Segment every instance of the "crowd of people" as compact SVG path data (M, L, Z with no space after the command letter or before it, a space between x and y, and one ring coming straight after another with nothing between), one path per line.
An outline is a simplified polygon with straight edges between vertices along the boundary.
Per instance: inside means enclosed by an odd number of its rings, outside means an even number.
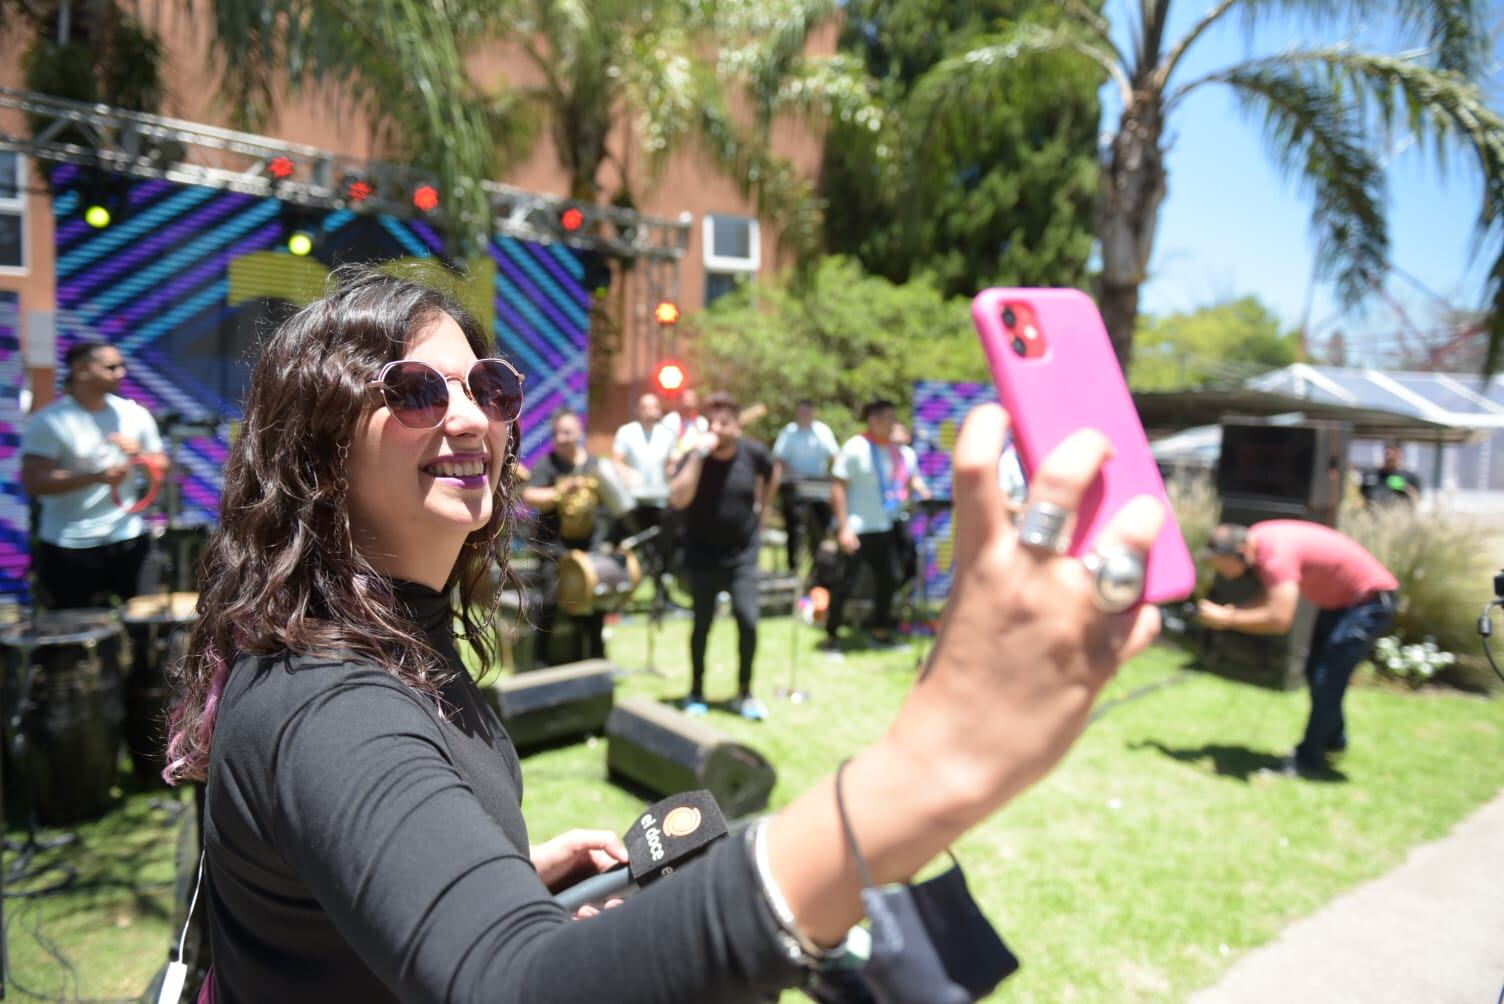
M666 411L658 394L644 393L635 403L635 417L615 431L610 458L587 455L578 414L563 410L552 417L553 448L532 470L521 500L538 515L532 545L542 561L532 584L539 601L536 648L545 663L595 657L604 652L602 612L575 617L584 646L554 643L560 616L555 564L568 550L607 550L626 541L638 549L663 601L665 576L678 579L688 591L693 619L690 684L681 706L692 715L704 715L711 706L704 689L706 645L721 595L727 595L738 632L738 691L726 707L751 720L765 719L768 706L752 692L762 583L771 576L793 574L800 592L819 596L818 614L826 621L822 649L834 652L846 645L895 645L894 599L920 574L917 549L907 523L914 504L933 497L892 401L873 400L862 409L863 431L842 445L809 400L801 400L771 448L743 434L743 423L764 412L760 404L745 408L721 392L700 398L692 387L679 393L675 409ZM784 569L765 568L760 556L775 499L783 536ZM863 628L849 635L843 634L853 593L861 591L871 612ZM630 497L630 504L611 506L612 492Z

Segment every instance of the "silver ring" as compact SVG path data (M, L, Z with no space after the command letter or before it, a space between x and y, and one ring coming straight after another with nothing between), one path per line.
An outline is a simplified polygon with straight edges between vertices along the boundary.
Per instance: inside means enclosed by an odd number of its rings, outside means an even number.
M1053 554L1063 553L1069 544L1062 532L1070 514L1068 510L1049 502L1031 502L1025 509L1018 523L1018 535L1021 543Z
M1093 577L1093 603L1101 611L1112 614L1125 612L1141 602L1144 593L1146 576L1145 555L1135 550L1119 545L1110 545L1095 548L1081 558L1082 564Z

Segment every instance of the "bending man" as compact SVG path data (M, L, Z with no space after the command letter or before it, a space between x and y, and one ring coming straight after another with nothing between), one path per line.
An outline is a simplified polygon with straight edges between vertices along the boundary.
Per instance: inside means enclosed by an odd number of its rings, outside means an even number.
M1311 711L1302 740L1282 767L1282 773L1307 775L1324 770L1327 754L1345 751L1348 740L1341 703L1353 671L1393 622L1397 581L1383 565L1355 541L1333 529L1314 523L1296 520L1272 520L1245 527L1226 523L1216 528L1208 545L1210 562L1219 574L1232 580L1254 571L1265 586L1264 598L1253 606L1235 607L1201 600L1198 616L1209 628L1255 634L1284 634L1290 630L1301 597L1320 609L1311 640L1306 670L1311 697Z

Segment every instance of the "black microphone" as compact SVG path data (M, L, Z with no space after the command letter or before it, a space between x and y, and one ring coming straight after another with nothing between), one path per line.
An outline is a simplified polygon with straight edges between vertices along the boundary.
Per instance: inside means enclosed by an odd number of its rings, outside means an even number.
M629 858L628 863L581 881L555 895L555 901L571 913L586 905L601 907L608 899L623 898L672 873L704 852L708 845L728 834L728 827L724 815L709 790L695 790L674 795L657 802L638 818L624 835Z

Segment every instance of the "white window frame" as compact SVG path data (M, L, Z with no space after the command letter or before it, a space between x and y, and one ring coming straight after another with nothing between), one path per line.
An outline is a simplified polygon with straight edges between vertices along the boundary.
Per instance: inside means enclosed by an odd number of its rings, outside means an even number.
M760 223L755 217L746 217L729 214L714 214L706 213L702 221L703 260L706 273L755 273L760 270L761 258ZM745 221L749 227L750 256L745 257L715 255L714 250L714 224L717 219Z
M0 197L0 213L17 216L20 224L19 229L21 241L21 264L17 266L0 265L0 275L25 275L29 273L29 244L28 195L26 179L27 165L27 157L15 152L17 167L16 176L17 194L14 198Z

